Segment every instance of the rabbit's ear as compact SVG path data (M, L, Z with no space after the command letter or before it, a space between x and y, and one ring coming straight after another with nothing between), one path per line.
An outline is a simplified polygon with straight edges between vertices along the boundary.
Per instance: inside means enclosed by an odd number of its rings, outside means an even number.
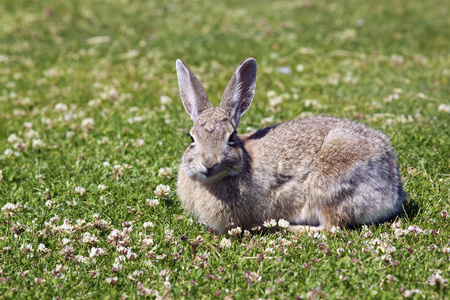
M236 69L231 79L227 85L223 94L220 107L226 111L234 122L233 126L237 127L241 116L247 111L251 104L254 96L256 81L256 76L257 66L255 58L247 58L246 60L242 61Z
M182 60L178 59L176 62L176 66L179 88L180 93L182 101L186 111L194 122L201 113L205 110L211 107L207 94L203 86L189 68Z

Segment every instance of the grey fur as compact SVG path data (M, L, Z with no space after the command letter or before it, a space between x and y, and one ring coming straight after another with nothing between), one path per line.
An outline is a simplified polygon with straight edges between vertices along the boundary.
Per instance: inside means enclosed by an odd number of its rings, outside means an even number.
M362 124L343 119L321 116L295 120L258 130L252 134L240 135L234 134L240 119L252 102L256 79L256 61L249 57L237 67L223 95L220 108L212 107L201 84L184 63L177 61L177 72L183 104L195 123L190 132L194 141L186 150L182 158L178 175L177 190L184 207L221 233L227 232L226 224L232 222L237 226L247 229L271 219L285 219L291 224L290 229L295 231L318 230L328 230L335 225L342 226L380 222L399 214L406 199L396 161L396 156L388 138L383 134Z

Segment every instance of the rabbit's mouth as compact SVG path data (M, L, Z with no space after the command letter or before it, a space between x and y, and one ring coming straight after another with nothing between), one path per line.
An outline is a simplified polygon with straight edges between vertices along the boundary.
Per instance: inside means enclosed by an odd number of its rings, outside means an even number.
M208 170L201 172L197 174L197 179L206 183L214 183L223 179L229 176L235 176L241 173L239 171L232 168L230 169L225 167L221 167L217 169Z
M197 172L196 176L197 180L202 181L208 183L210 183L218 181L229 175L230 175L227 169L225 168L220 164L219 164L211 168L205 168L199 172Z
M201 172L200 173L199 179L208 182L213 182L217 181L221 179L227 175L227 172L224 170L223 169L219 170L212 169L208 169L207 171Z
M190 163L183 164L183 171L190 177L197 181L209 184L217 182L226 178L226 177L240 175L238 174L242 173L243 167L242 163L240 161L232 160L224 160L211 167L205 167L202 163L198 163L193 165L189 164Z

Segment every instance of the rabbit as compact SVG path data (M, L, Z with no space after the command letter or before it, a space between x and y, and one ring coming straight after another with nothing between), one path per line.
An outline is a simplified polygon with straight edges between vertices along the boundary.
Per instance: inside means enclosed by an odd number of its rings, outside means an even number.
M336 226L355 226L382 222L392 218L401 212L406 199L406 194L403 189L394 151L388 138L383 134L360 123L321 115L304 119L297 119L271 126L243 135L237 134L237 127L242 116L249 108L253 100L255 90L257 66L255 58L247 58L239 64L224 91L219 108L210 104L204 87L184 62L179 59L175 62L180 94L183 105L194 124L189 133L191 142L182 156L177 179L177 192L183 206L218 233L225 233L231 223L246 230L272 219L278 220L283 219L289 222L289 230L294 232L327 231Z

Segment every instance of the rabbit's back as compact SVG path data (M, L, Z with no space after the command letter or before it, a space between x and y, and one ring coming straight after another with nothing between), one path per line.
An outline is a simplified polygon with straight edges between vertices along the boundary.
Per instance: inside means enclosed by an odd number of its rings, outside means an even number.
M255 162L265 162L253 171L262 178L267 175L272 177L272 187L280 189L277 178L284 177L282 191L273 190L272 199L279 199L280 203L294 199L303 202L301 212L287 219L292 223L316 225L325 223L339 225L379 222L387 219L397 214L406 200L402 185L395 154L388 138L380 132L359 123L346 120L320 116L302 120L296 120L281 124L272 128L259 143L251 144L252 134L248 139L248 148ZM256 131L255 136L261 135Z

